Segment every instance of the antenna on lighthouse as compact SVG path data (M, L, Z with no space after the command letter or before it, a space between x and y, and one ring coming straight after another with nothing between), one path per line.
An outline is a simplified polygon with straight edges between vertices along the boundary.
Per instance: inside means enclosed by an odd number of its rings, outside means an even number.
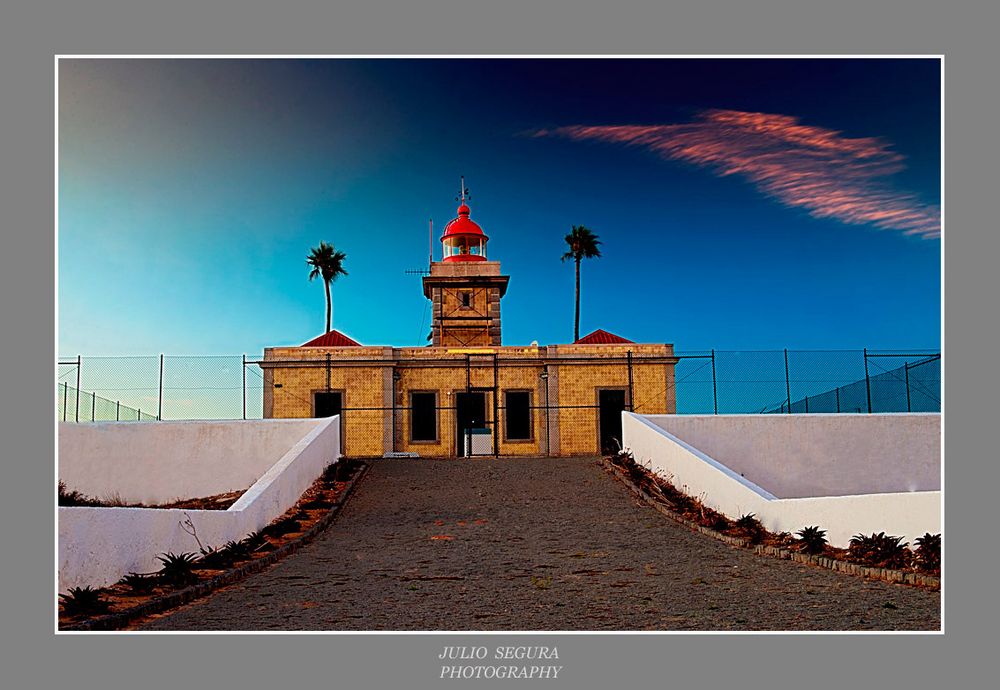
M460 194L455 200L463 203L467 200L471 200L471 195L465 185L464 176L461 176L460 190Z

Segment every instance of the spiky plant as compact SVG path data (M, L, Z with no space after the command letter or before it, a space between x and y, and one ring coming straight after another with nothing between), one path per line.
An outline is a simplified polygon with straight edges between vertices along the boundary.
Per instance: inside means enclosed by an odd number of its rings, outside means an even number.
M76 490L69 490L63 480L58 480L58 506L65 507L96 507L102 505L99 501L83 494Z
M853 559L872 566L888 568L903 568L909 565L912 559L912 552L908 549L908 542L902 542L903 537L888 535L882 532L869 535L859 534L851 538L848 549L849 556Z
M223 553L230 563L234 563L250 559L251 550L248 544L244 540L237 541L231 540L226 543L220 551Z
M739 534L749 540L751 544L759 544L763 539L765 530L761 522L756 518L754 513L741 515L739 519L735 522L734 527Z
M795 544L797 540L791 533L784 531L772 534L772 538L781 546L789 546Z
M109 612L110 603L101 598L103 590L86 587L72 587L68 589L67 593L58 595L64 611L68 616L79 617L97 615Z
M283 518L271 523L261 530L264 535L272 537L279 537L289 533L296 532L301 529L301 523L294 517Z
M928 572L936 572L940 570L941 556L941 534L935 534L925 533L922 537L918 537L915 541L916 548L915 557L916 565L922 570Z
M176 554L169 552L156 556L162 565L158 575L162 583L175 587L183 587L198 582L198 577L194 571L198 558L194 553L186 553Z
M258 530L247 535L241 542L247 548L250 553L256 552L262 549L268 542L264 534Z
M157 577L154 575L141 574L132 572L122 577L119 581L120 584L126 585L131 589L131 593L138 595L148 594L152 592L157 583Z
M211 547L207 547L200 550L201 555L197 560L195 567L201 569L224 569L229 567L232 563L229 553L221 549L216 549Z
M796 534L799 539L799 549L808 554L819 554L823 552L825 547L828 543L826 537L827 532L818 528L818 526L807 526L800 530Z

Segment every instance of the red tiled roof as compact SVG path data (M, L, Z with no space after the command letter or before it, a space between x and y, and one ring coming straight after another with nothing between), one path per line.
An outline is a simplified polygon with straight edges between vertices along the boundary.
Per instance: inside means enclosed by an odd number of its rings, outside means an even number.
M621 344L634 343L632 341L600 329L598 329L589 334L578 339L574 344Z
M333 347L360 346L360 344L337 330L332 330L311 340L300 346L302 347Z

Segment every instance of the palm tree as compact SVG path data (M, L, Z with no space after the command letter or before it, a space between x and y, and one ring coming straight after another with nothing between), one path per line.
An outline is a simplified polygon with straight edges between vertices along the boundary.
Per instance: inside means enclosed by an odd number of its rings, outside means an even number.
M326 332L331 331L332 311L332 305L330 285L340 275L348 275L343 268L343 263L347 256L344 252L336 250L334 246L321 241L318 247L311 248L306 264L312 267L309 277L310 281L321 276L324 282L326 298Z
M561 257L563 261L574 259L576 271L575 296L574 342L579 339L580 305L580 268L581 260L585 258L599 258L601 254L598 247L601 243L596 235L589 228L574 225L571 232L565 236L565 240L570 249Z

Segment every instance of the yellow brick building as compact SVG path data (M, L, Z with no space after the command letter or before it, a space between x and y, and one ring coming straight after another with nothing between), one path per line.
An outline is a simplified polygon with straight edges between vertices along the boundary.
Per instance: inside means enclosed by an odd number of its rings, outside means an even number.
M446 226L442 239L443 260L432 263L422 285L433 306L432 343L427 347L365 347L335 330L297 347L266 348L261 366L264 373L264 417L285 418L341 415L343 452L349 457L377 457L395 453L442 457L474 455L589 455L616 450L620 442L622 409L651 414L676 412L673 347L669 344L637 344L599 329L573 344L523 347L501 345L500 303L509 282L497 262L486 259L487 237L473 220L463 197L457 217Z

